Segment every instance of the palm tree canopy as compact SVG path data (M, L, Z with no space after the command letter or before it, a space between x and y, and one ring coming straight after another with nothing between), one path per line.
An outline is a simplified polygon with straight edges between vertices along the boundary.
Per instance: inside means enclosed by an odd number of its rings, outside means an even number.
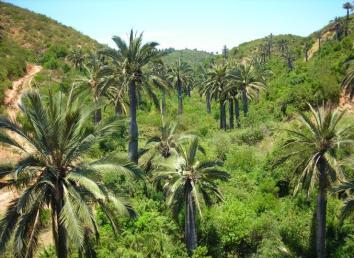
M58 236L58 228L64 228L70 243L78 248L83 246L86 235L98 236L97 226L90 202L95 202L100 205L111 222L113 228L117 233L117 215L133 215L134 213L130 205L121 200L108 191L101 182L102 174L110 171L114 171L137 177L141 177L141 171L134 165L113 156L90 162L85 162L84 155L89 151L91 146L116 131L121 122L116 121L105 123L100 123L92 129L88 129L85 125L92 111L88 109L77 99L64 96L60 93L55 95L49 94L48 98L41 97L38 92L32 91L24 96L20 107L27 125L23 126L3 116L0 117L0 142L18 149L25 154L15 166L0 166L0 179L5 180L1 187L16 187L20 192L19 197L13 200L5 215L0 221L0 253L4 251L8 242L14 237L14 256L19 257L30 257L36 249L39 234L43 229L45 225L42 221L42 213L50 207L53 221L57 221L52 226L53 234ZM11 132L14 137L9 136L6 131ZM62 207L58 215L58 207Z
M168 77L171 82L173 85L177 85L177 81L180 81L183 85L184 86L190 82L192 69L190 65L185 62L181 61L180 57L173 65L169 67L168 72Z
M349 10L353 8L353 5L349 2L347 2L343 4L343 9L345 9Z
M143 33L138 35L131 30L129 38L128 45L120 36L115 36L112 38L118 48L118 51L112 50L108 50L104 53L119 61L122 65L122 70L123 74L129 78L139 82L142 80L142 68L154 59L159 58L160 54L157 50L158 43L154 42L143 43Z
M165 182L164 188L166 192L167 200L167 204L173 207L174 216L177 216L185 203L185 187L188 183L192 185L192 189L193 201L201 216L201 206L203 203L208 206L212 205L216 201L224 200L215 180L220 180L225 181L229 179L230 175L219 167L223 164L219 161L199 161L197 157L197 152L199 151L204 152L203 148L199 145L197 136L192 137L186 137L185 141L178 143L177 148L178 157L173 161L175 162L168 161L160 166L159 170L155 172L155 180Z
M265 84L265 78L267 71L262 72L260 69L257 73L257 71L254 66L248 63L248 62L245 62L241 63L230 73L232 77L236 82L236 84L239 88L240 91L245 92L248 99L253 99L258 98L260 92L265 89L266 85Z
M301 113L298 120L302 127L296 130L287 130L290 135L290 139L285 142L284 147L286 154L281 157L279 161L282 162L291 158L300 157L301 162L295 170L297 182L295 189L295 193L301 188L306 189L308 193L313 189L319 177L319 161L322 160L325 164L325 171L328 183L333 182L342 181L344 177L339 165L337 154L337 150L345 145L353 143L354 137L354 131L352 126L342 126L340 122L344 113L329 107L321 107L316 110L310 105L310 116Z
M230 78L228 69L228 65L224 64L214 64L207 72L207 78L205 82L205 86L203 90L204 94L208 91L212 97L218 98L222 98L224 89L227 85L229 77Z

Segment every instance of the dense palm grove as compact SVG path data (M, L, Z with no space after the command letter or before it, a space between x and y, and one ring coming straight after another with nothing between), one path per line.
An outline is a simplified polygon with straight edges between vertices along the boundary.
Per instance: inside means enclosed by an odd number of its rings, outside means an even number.
M325 28L304 39L287 35L278 37L271 34L261 41L228 50L225 45L221 55L214 55L196 64L180 58L167 61L169 50L159 50L156 42L144 42L143 34L131 31L127 40L114 35L115 49L102 46L94 50L82 47L52 46L35 59L47 69L35 78L33 88L23 94L17 120L0 115L0 142L23 154L16 164L1 164L0 169L0 189L14 189L19 194L0 217L0 254L6 257L300 257L351 257L354 252L354 171L353 167L354 139L353 115L337 108L339 96L351 100L354 94L353 43L354 37L350 3L345 3L346 16L335 19ZM41 240L48 231L54 241L43 247ZM329 30L335 36L325 40L321 37ZM59 76L54 71L61 71L59 83L49 77ZM312 45L318 45L317 52L311 52Z

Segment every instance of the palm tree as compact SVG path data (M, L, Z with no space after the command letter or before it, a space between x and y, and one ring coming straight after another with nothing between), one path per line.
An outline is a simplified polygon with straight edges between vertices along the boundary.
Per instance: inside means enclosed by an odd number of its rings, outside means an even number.
M218 201L222 201L223 197L214 180L221 180L226 181L230 177L228 173L220 169L221 162L215 161L199 161L197 157L198 150L204 152L202 148L199 146L197 137L193 137L188 139L185 143L178 143L177 150L179 157L175 160L175 164L168 163L165 166L161 165L161 171L156 171L155 176L155 180L162 180L166 182L164 187L166 195L167 203L172 209L175 218L184 210L184 216L185 240L188 251L191 252L197 247L197 230L196 221L197 211L201 217L201 207L203 203L207 206L214 204L213 200Z
M68 58L69 61L72 62L75 68L80 70L80 72L83 68L84 61L85 57L83 52L81 48L76 48L78 49L74 49L69 53Z
M88 57L88 61L87 65L84 65L84 75L80 76L75 79L74 86L77 86L81 90L88 90L92 96L95 106L98 107L95 111L93 116L93 120L95 124L99 123L102 119L101 108L99 108L99 102L102 96L106 93L107 87L107 78L105 77L107 73L107 69L105 69L104 63L102 63L98 54L89 53Z
M233 128L233 115L235 112L236 123L237 127L240 127L240 119L239 100L241 95L239 90L239 86L234 80L230 80L227 85L223 91L223 93L229 101L230 102L229 109L229 120L230 128ZM232 109L234 106L234 113Z
M343 27L345 30L345 23L343 26L343 20L339 17L335 17L334 20L331 21L332 24L336 34L336 39L339 41L341 38L343 34Z
M204 90L205 86L206 88L205 82L207 79L207 69L206 65L201 65L197 67L196 75L197 77L197 85L200 96L205 95L206 107L206 109L207 113L211 113L211 98L209 90Z
M214 98L219 100L220 112L220 129L222 129L226 130L226 95L222 93L227 85L229 76L228 71L228 66L225 64L215 64L208 70L207 75L207 80L205 81L204 94L210 94L210 98Z
M18 149L25 155L14 167L0 167L0 177L4 182L1 187L14 187L23 192L18 197L12 201L5 215L0 221L0 254L4 251L9 241L13 239L14 257L33 257L36 250L39 235L44 228L43 215L45 211L49 209L51 213L51 225L57 257L64 258L69 257L69 246L80 248L87 245L86 241L98 236L98 230L91 204L95 203L99 205L110 221L113 229L117 233L117 218L118 214L134 215L131 205L126 204L107 190L102 184L102 172L113 171L140 176L140 170L134 165L128 162L124 164L113 156L90 162L85 162L82 157L89 151L92 146L115 131L119 125L118 121L98 125L91 130L85 127L90 114L84 104L80 103L79 99L68 98L59 94L55 95L49 94L47 101L36 92L30 92L22 98L24 104L20 107L25 119L26 126L22 126L4 116L0 116L0 142ZM14 137L9 137L4 131L10 131Z
M170 67L168 72L168 76L172 84L177 88L178 96L178 114L182 114L183 112L183 88L185 85L186 87L189 82L190 78L190 74L192 70L190 66L179 58L174 64L174 65Z
M353 130L352 126L343 127L340 123L344 113L329 107L322 107L316 110L310 106L311 116L300 114L299 122L303 126L296 130L288 130L290 136L284 145L286 153L279 159L283 162L286 160L300 158L301 161L295 170L295 173L297 181L295 189L295 194L301 188L306 189L308 193L312 190L316 183L318 194L317 198L316 219L316 252L318 258L324 258L326 254L325 246L326 232L326 217L327 191L331 183L343 180L344 177L338 165L337 152L343 146L352 143L354 139Z
M280 53L281 51L281 55L284 56L288 49L288 41L284 39L282 39L278 42Z
M151 166L152 161L157 159L159 161L160 158L166 159L170 157L173 153L177 145L179 137L176 132L177 123L169 122L164 121L162 116L162 125L159 129L159 134L153 136L148 139L145 146L141 151L141 155L139 159L139 163L146 168Z
M149 84L157 88L161 91L161 99L160 110L162 115L166 115L166 95L170 93L170 92L173 87L169 82L167 70L162 60L157 60L157 62L154 62L151 67L150 72L149 80Z
M317 37L318 45L318 49L320 53L321 50L321 40L322 36L321 31L319 31L315 33L316 39Z
M352 9L353 9L353 5L349 2L347 2L343 4L343 9L347 10L346 11L346 21L345 32L345 36L349 35L348 34L349 18L349 14Z
M239 89L241 96L243 104L243 112L246 117L248 113L248 100L258 98L260 91L265 90L265 83L263 74L262 74L255 69L253 65L249 64L247 61L238 65L237 68L232 71L231 76L235 79Z
M118 50L117 51L112 49L104 51L104 53L114 59L118 63L119 63L122 70L122 74L127 85L128 85L128 89L130 109L130 122L129 131L130 137L129 141L128 154L130 160L136 163L138 162L138 127L136 115L137 105L137 86L142 85L146 86L147 79L144 76L143 68L152 61L160 56L160 55L156 48L159 43L151 42L143 44L143 34L137 35L131 30L128 44L120 37L114 35L113 40L117 46Z
M308 53L311 48L311 42L307 40L304 45L304 51L303 49L305 56L305 60L307 63L308 59Z

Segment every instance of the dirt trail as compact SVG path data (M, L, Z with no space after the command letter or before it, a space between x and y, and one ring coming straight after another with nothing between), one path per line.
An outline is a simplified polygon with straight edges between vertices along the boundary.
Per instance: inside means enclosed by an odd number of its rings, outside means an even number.
M335 32L331 31L328 31L321 35L321 45L325 42L331 39L335 36ZM308 53L308 59L311 59L315 53L319 50L319 43L317 38L315 42L312 46Z
M354 96L352 99L348 94L347 96L343 90L340 96L339 103L339 109L342 111L346 110L349 113L354 113Z
M22 93L26 88L30 88L32 80L36 74L40 72L43 68L41 66L28 64L26 68L27 72L27 74L23 77L13 82L12 89L7 89L5 92L5 96L4 103L7 107L7 112L8 116L12 119L16 119L16 115L19 110L18 105L20 101Z
M5 90L5 96L4 103L6 106L6 113L12 120L16 120L16 115L19 110L18 105L20 102L22 93L27 89L31 87L31 82L35 75L42 70L42 66L32 65L30 64L26 66L27 74L23 77L13 82L12 89ZM10 147L0 145L0 164L12 164L16 162L21 158L21 154L16 150ZM11 200L16 197L16 192L12 190L6 189L0 189L0 214L3 214ZM25 145L22 139L16 135L9 133L15 140L21 144Z

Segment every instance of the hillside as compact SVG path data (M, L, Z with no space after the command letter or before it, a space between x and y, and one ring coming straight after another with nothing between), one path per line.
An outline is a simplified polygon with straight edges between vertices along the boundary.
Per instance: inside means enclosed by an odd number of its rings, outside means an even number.
M258 39L248 42L242 43L238 46L231 49L230 50L230 54L235 57L240 59L249 57L258 53L260 48L265 44L270 41L272 45L272 49L274 53L279 54L279 52L278 47L280 42L285 40L285 41L289 42L289 47L293 49L299 50L303 44L305 39L304 37L289 34L287 35L270 35L264 38Z
M50 68L60 68L57 66L64 66L63 62L57 59L62 59L73 49L80 47L84 49L96 49L99 45L96 41L67 26L61 24L43 15L32 12L0 1L0 96L0 102L2 102L4 97L3 93L5 89L11 87L11 81L12 81L24 75L26 71L26 63L38 63Z
M354 251L354 213L343 218L341 213L347 197L354 198L354 147L345 137L354 141L354 108L354 100L343 89L341 82L354 66L354 37L354 29L335 37L342 25L333 30L333 21L307 37L292 35L274 35L241 44L229 50L226 58L203 51L168 49L162 61L168 66L180 58L195 69L178 70L175 74L151 59L145 64L146 56L159 57L160 52L152 49L135 59L137 45L114 60L112 52L91 55L90 51L102 47L96 41L45 16L0 2L0 93L1 109L15 124L0 115L0 258L25 257L151 258L221 258L226 257L249 258L316 258L316 232L319 192L326 192L325 222L327 258L351 258ZM349 109L337 124L335 116L324 120L312 115L309 105L320 107L325 103ZM24 99L22 111L17 105L23 93L32 86L38 94ZM76 49L81 49L83 68L68 58ZM353 182L352 190L334 193L335 187L349 186L344 182ZM137 161L131 158L131 146L136 146ZM213 91L209 111L207 103L209 91ZM144 38L134 37L133 43L143 42ZM201 69L200 64L208 67L208 73ZM325 180L319 183L322 173L326 173ZM13 208L6 214L7 207L13 203ZM300 112L307 118L298 120ZM352 17L348 27L354 28ZM336 173L344 178L336 180ZM179 113L180 102L184 111Z

